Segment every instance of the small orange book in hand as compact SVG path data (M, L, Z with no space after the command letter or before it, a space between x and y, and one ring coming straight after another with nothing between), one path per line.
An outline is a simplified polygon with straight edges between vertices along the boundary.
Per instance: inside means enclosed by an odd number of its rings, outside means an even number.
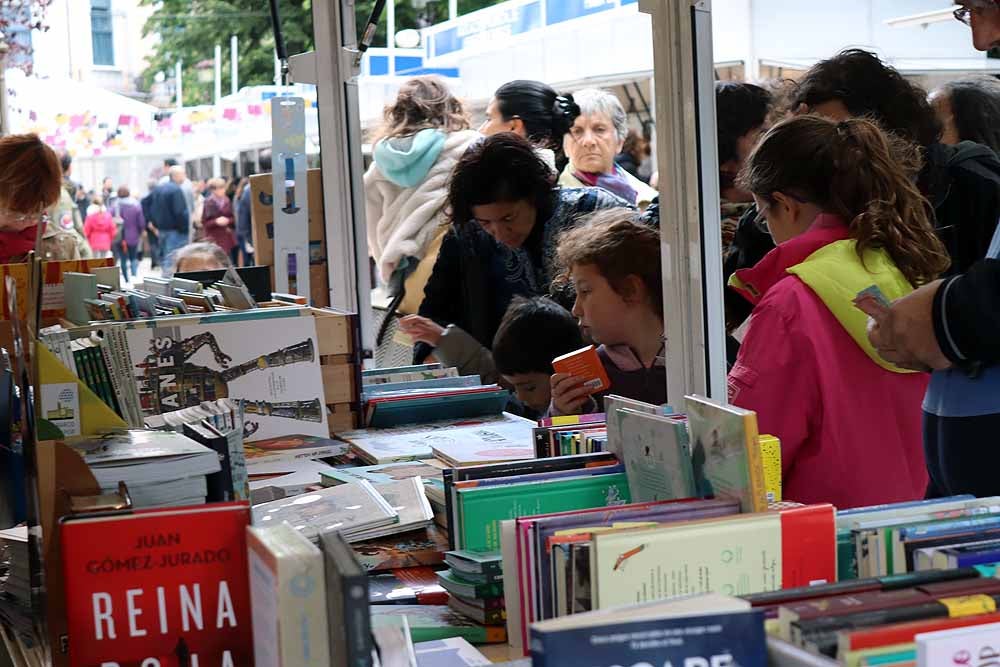
M556 373L568 374L584 380L583 385L589 389L591 394L602 392L610 388L610 381L595 347L591 345L581 349L561 356L553 360L552 364Z

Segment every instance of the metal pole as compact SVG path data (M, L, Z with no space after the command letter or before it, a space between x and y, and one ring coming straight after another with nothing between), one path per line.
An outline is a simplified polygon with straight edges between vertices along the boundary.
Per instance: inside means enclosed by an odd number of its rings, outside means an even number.
M282 86L281 71L281 64L277 54L275 54L274 61L274 86Z
M670 353L667 360L668 394L673 402L687 394L698 393L725 402L727 398L718 172L712 56L710 3L706 0L640 0L640 11L652 15L657 141L665 312L672 314L665 322Z
M176 107L178 110L183 108L183 106L182 61L178 60L175 64L175 90L177 102Z
M221 45L215 44L214 65L214 104L218 104L222 94L222 54Z
M231 50L231 94L236 95L239 89L238 84L238 38L235 34L231 36L230 48Z
M388 72L390 76L395 75L396 68L395 65L395 35L396 31L395 12L395 0L389 0L387 4L387 43L389 63L388 68Z
M448 10L449 14L448 17L450 21L458 17L458 0L449 0Z

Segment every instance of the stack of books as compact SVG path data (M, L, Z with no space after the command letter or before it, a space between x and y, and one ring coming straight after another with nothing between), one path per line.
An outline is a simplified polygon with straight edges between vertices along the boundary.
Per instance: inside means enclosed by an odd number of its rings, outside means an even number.
M604 413L544 418L538 421L538 426L532 432L536 458L544 458L607 451L607 430Z
M739 514L738 499L663 501L523 517L500 523L509 633L514 644L526 646L528 625L532 622L627 604L654 601L677 596L714 592L741 595L835 579L834 509L830 505L799 506L753 514Z
M1000 552L1000 497L980 498L957 496L945 498L839 511L836 517L838 580L830 584L788 589L746 597L752 604L766 612L770 632L799 648L850 665L947 665L955 655L983 656L986 648L996 646L1000 584L997 574Z
M104 492L117 493L120 481L125 483L135 508L160 508L204 504L209 497L209 477L222 472L219 455L213 450L177 432L129 430L104 436L100 438L74 441L71 446L78 451Z
M68 272L63 275L67 301L67 319L78 325L96 321L122 321L171 315L208 313L212 312L256 308L257 304L242 281L231 270L226 277L206 289L201 282L178 277L168 278L148 277L134 289L121 289L118 284L106 284L99 282L99 275Z
M440 364L424 365L363 371L362 377L366 422L369 427L380 428L445 419L473 418L488 415L498 415L504 410L510 397L509 392L494 384L483 385L479 376L459 376L455 368L443 368Z
M499 552L487 553L479 553L462 551L451 551L445 554L445 560L450 569L438 573L440 584L450 595L448 602L452 609L484 625L505 626L506 622L502 560Z
M9 643L8 649L11 656L15 656L19 650L38 644L38 627L36 623L37 614L33 612L28 543L28 532L26 527L18 527L0 531L0 635ZM10 637L5 636L4 628L11 628Z
M369 466L343 467L320 473L321 482L324 487L335 486L360 479L365 479L376 485L384 484L397 480L418 476L423 485L423 490L432 510L435 522L446 527L444 516L445 510L443 470L446 466L436 459L425 460L400 462Z
M364 463L370 465L382 465L395 462L416 461L436 458L461 462L465 466L489 462L499 457L505 460L532 459L533 455L530 440L534 422L504 413L473 418L453 418L386 428L370 428L338 434L338 438L349 444L351 452Z

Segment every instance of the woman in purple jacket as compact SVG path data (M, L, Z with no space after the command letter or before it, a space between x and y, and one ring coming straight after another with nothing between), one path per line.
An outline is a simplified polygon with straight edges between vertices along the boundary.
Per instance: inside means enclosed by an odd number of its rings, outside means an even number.
M140 203L131 197L129 188L125 185L118 188L118 199L112 212L117 223L121 225L121 244L115 243L114 252L120 257L120 267L125 282L130 282L130 275L135 279L138 271L138 251L143 233L146 227L146 221Z

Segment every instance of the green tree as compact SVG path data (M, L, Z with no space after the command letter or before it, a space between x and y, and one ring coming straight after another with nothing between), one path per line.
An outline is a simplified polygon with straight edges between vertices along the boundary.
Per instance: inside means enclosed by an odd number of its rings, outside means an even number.
M221 44L223 59L223 92L229 92L231 76L229 41L232 34L237 35L239 44L239 86L271 84L274 76L274 40L267 0L141 0L142 5L157 7L144 27L144 35L157 35L159 40L143 77L144 88L149 89L157 72L172 76L176 61L182 61L185 106L212 102L214 79L204 82L198 80L198 63L213 62L215 44ZM312 0L278 0L283 34L289 55L313 49ZM396 30L424 27L447 19L448 0L430 0L420 9L415 8L412 0L396 0ZM357 27L360 34L368 18L375 0L357 0L355 7ZM466 13L498 3L503 0L459 0L459 13ZM386 20L384 14L372 46L386 46Z

